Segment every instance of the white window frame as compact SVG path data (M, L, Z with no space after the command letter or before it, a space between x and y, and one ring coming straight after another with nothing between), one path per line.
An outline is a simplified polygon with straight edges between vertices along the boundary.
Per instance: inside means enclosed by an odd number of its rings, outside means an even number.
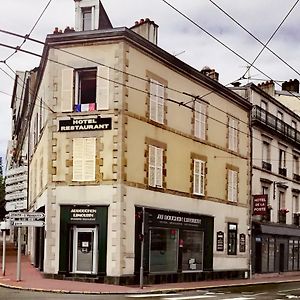
M165 86L160 83L160 82L153 79L150 79L150 93L149 98L150 96L149 111L149 119L161 124L164 124L165 104Z
M95 174L96 168L95 170L96 158L96 138L73 138L73 176L72 180L79 182L91 181L95 181Z
M228 191L227 196L228 201L233 202L237 202L238 198L238 172L230 169L228 169L228 174L227 191Z
M193 194L203 196L205 195L205 163L207 162L198 159L194 159L193 178Z
M148 185L154 187L162 188L163 186L163 153L164 149L151 145L149 145L149 158L148 163L149 161L148 176Z
M228 128L228 146L229 150L236 152L238 151L238 120L232 117L229 117Z
M196 100L195 103L195 108L194 115L195 113L194 127L194 131L195 137L205 140L206 139L206 135L207 117L207 107L206 103L202 102L200 102Z

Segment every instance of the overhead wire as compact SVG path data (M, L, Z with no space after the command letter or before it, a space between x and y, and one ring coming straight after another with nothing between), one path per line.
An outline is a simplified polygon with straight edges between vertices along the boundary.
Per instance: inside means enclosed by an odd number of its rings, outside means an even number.
M207 0L209 1L222 12L236 24L246 32L254 39L259 43L266 49L282 62L286 65L298 75L300 76L300 72L297 70L287 62L281 57L277 54L270 48L265 44L258 38L249 30L238 21L234 18L219 5L217 4L212 0ZM297 1L294 5L298 4L298 1ZM244 77L245 75L248 72L245 72ZM279 82L278 80L275 81Z
M36 21L32 27L29 33L24 36L24 40L23 41L17 48L19 48L20 49L26 42L30 36L33 32L37 25L40 20L49 6L51 4L52 0L49 0L47 4L44 8L42 12L40 14ZM11 57L17 53L17 50L16 50L11 54L7 57L7 58L0 62L4 62L8 61Z
M220 44L232 53L238 57L249 65L251 64L248 60L239 54L239 53L228 46L223 42L205 29L189 17L174 6L167 1L165 0L160 0L162 1L178 13L202 31L204 32L217 42ZM282 87L279 83L275 81L268 75L257 67L253 65L251 66L270 80L273 80L275 84L276 84L281 87ZM291 93L291 95L292 95L300 100L300 97ZM243 79L242 76L241 79Z
M148 91L142 90L136 87L131 86L121 82L108 78L98 75L96 75L97 77L122 86L142 93L147 95L154 96L158 97L166 101L183 107L192 111L203 115L202 111L197 110L192 106L190 106L179 101L175 99L162 97L155 94L152 94ZM220 120L206 114L205 113L206 118L210 119L220 124L230 127L234 129L238 132L242 134L245 134L247 138L251 137L251 133L241 130L242 129L237 129L230 126L226 123ZM76 69L75 67L68 64L53 60L54 59L47 58L47 60L53 63L74 69L75 71ZM256 137L252 137L255 141L256 140L260 142L263 142L263 140ZM237 153L232 152L230 157L237 156L241 156ZM280 149L280 148L274 145L270 144L272 148ZM32 55L38 56L42 57L42 55L34 53L32 53ZM293 155L293 153L291 152L286 151L286 153ZM27 54L31 54L30 52L31 51L26 51ZM242 122L248 125L249 127L249 123L245 122ZM24 51L26 50L20 49L18 50L20 51ZM54 111L50 108L53 113L55 113L55 111ZM40 100L39 97L38 100Z

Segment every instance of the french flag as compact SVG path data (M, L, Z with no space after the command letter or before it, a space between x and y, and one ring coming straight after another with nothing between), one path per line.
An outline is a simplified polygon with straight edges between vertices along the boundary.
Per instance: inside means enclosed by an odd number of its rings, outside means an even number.
M85 104L76 104L75 107L75 112L82 112L95 111L96 107L95 103L89 103Z

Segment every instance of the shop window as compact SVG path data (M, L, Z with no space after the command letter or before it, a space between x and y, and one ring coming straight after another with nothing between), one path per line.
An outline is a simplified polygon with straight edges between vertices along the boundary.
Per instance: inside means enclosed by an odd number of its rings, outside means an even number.
M150 230L150 242L149 265L149 269L150 273L163 272L177 272L178 266L178 229L170 229L154 228Z
M235 152L237 152L238 148L238 121L234 118L230 117L229 119L228 130L228 146L229 150L231 150Z
M152 145L149 145L149 163L148 178L148 182L149 186L155 187L162 188L163 184L163 149Z
M165 99L164 101L165 95L165 87L158 81L151 79L150 80L150 96L149 94L150 100L150 104L149 108L150 116L150 120L152 120L159 123L164 124L164 116L165 110L164 112Z
M73 181L95 181L95 167L96 145L96 138L74 138L73 141Z
M230 169L228 169L228 174L227 191L228 191L227 200L233 202L237 202L238 182L238 172Z
M203 249L204 233L200 231L191 231L185 230L181 232L180 239L180 247L182 247L182 271L199 271L203 270Z
M236 255L237 253L237 224L233 223L228 223L228 233L227 250L227 254L230 255Z
M204 102L200 102L196 100L195 102L194 119L194 133L195 137L205 140L206 138L206 134L207 118L206 113L207 115L207 106Z
M268 256L269 260L268 265L269 268L268 269L269 272L274 272L275 268L275 239L273 238L269 238L269 251Z
M288 252L289 250L288 257L288 271L293 271L294 254L294 245L293 240L289 240L289 248Z
M205 192L205 162L197 159L194 159L194 165L193 184L193 192L195 195L199 195L203 196Z

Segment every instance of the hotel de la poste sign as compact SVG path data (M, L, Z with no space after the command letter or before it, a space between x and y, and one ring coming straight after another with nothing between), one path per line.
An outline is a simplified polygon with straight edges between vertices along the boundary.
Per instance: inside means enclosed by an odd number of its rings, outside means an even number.
M87 118L89 119L82 118L78 119L80 118L73 119L73 118L66 120L59 120L59 126L58 131L62 132L79 131L84 131L105 130L111 130L112 128L112 118L106 118L96 117L94 118Z

